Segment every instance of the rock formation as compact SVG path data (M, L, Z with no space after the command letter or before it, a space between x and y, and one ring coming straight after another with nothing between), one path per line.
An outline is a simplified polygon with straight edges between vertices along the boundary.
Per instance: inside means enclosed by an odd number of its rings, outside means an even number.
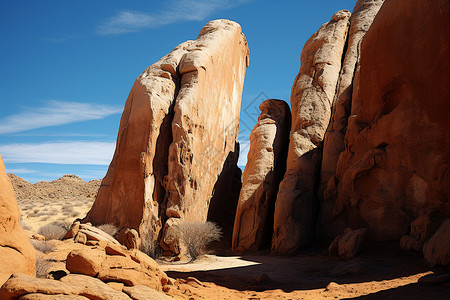
M286 102L280 100L270 99L263 102L259 107L261 111L258 122L253 129L250 136L250 147L246 167L244 172L243 183L236 212L233 235L233 250L257 250L263 246L269 246L273 225L274 206L278 190L278 186L284 175L290 126L290 109Z
M352 101L352 84L356 68L360 58L360 45L363 37L370 27L384 0L358 0L353 10L350 20L350 25L347 43L347 48L340 73L339 79L333 103L332 114L331 120L326 132L323 144L323 153L320 178L320 185L318 191L318 196L321 201L321 212L328 215L331 208L328 202L323 203L323 193L331 177L335 174L337 162L340 154L344 149L344 138L347 127L347 121L350 113Z
M35 276L36 268L35 269L36 254L35 250L32 246L27 235L20 225L20 212L14 195L14 191L10 180L6 173L5 167L2 159L0 155L0 267L0 286L7 280L12 273L22 273Z
M292 120L291 135L287 160L286 173L280 186L275 205L274 230L272 241L272 250L276 252L287 253L295 252L299 247L311 242L314 236L314 227L318 206L316 196L316 186L318 182L321 157L321 145L330 119L332 106L341 67L341 62L348 30L350 13L344 10L336 13L329 22L325 24L306 42L301 55L301 66L300 71L295 80L291 93Z
M413 1L391 0L384 3L362 41L360 62L354 79L351 109L345 139L344 151L340 154L335 175L329 182L324 194L328 212L323 215L322 224L325 233L332 236L348 227L356 228L368 227L367 236L375 240L397 240L407 233L411 222L423 215L430 217L431 224L419 227L426 231L412 234L421 243L421 236L428 236L427 228L432 228L450 215L450 204L448 200L450 195L450 132L448 79L450 75L449 56L449 36L446 28L450 28L450 6L448 1Z
M91 210L83 222L90 222L95 225L113 223L123 230L135 229L146 243L156 243L160 237L160 231L167 219L173 217L201 221L206 221L210 199L213 193L213 188L222 170L227 156L234 151L237 140L240 103L245 72L249 59L247 42L238 23L226 20L215 20L206 24L195 41L188 41L180 45L159 61L145 70L137 79L126 102L120 125L115 153L107 174L103 180L96 200Z
M438 264L446 266L446 265L450 265L450 219L446 219L448 220L443 221L439 228L434 234L426 243L423 248L424 257L429 264L433 266Z

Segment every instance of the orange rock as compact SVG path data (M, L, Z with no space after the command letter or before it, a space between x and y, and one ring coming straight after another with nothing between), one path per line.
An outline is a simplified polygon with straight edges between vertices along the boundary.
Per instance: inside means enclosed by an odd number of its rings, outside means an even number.
M263 246L270 246L270 238L273 230L272 221L278 186L284 175L289 138L290 122L290 110L288 104L281 100L270 99L263 102L259 107L261 111L258 122L253 129L250 136L250 147L244 174L243 183L236 212L233 236L233 250L257 250Z
M106 258L106 254L104 250L105 249L97 248L84 247L84 248L71 251L67 257L66 262L66 267L71 273L82 274L95 277L99 272L102 266L102 264Z
M300 71L296 78L291 92L292 124L285 177L280 185L275 205L274 224L274 231L272 241L272 251L282 253L292 253L313 240L315 229L316 215L318 207L315 188L318 183L321 157L321 144L330 120L332 105L341 66L341 62L347 35L350 13L344 10L336 13L329 22L323 25L306 43L302 51Z
M208 23L201 31L197 40L183 43L159 61L148 68L136 80L125 105L118 134L116 150L107 174L103 181L94 205L84 220L96 225L112 223L121 228L135 229L143 245L159 243L160 232L166 217L185 217L190 220L206 220L210 200L217 177L222 171L225 160L237 142L240 102L245 72L249 60L247 43L239 25L229 20L216 20ZM122 234L119 242L124 243L128 236Z
M408 1L385 1L362 42L360 63L353 82L352 106L345 138L345 150L340 154L334 179L330 180L324 193L326 201L330 202L330 212L322 221L324 232L333 236L346 227L368 227L368 237L377 240L397 240L407 233L409 224L420 215L432 216L434 222L450 217L450 150L450 120L448 116L450 109L448 82L450 77L449 50L450 7L446 1L440 0L436 2L412 0Z
M22 273L35 276L36 268L35 270L36 253L27 235L20 225L20 212L15 197L13 188L10 180L6 173L5 167L2 159L0 155L0 267L0 286L9 278L12 273Z
M344 138L347 128L347 121L350 113L352 101L353 78L360 59L360 45L362 39L372 23L375 16L378 12L384 0L358 0L353 10L350 19L350 25L347 44L347 48L339 77L336 93L334 97L331 120L324 138L322 162L321 164L320 185L318 191L318 196L321 201L321 218L328 219L334 203L328 201L324 202L323 193L327 186L329 180L334 176L339 156L344 149Z

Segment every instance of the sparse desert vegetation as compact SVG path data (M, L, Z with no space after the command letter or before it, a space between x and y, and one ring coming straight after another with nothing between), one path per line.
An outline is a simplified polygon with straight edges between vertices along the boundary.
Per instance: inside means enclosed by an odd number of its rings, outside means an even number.
M194 222L184 221L168 229L167 236L168 236L175 240L179 240L182 245L186 248L186 254L193 260L197 259L200 255L205 253L207 245L214 241L218 241L222 236L221 228L216 224L212 222Z

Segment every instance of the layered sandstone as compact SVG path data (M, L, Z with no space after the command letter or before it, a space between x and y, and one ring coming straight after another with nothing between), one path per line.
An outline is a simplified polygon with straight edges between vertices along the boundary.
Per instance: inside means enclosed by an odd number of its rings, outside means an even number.
M168 173L166 185L168 196L166 212L167 217L181 217L189 221L206 221L209 204L215 184L229 153L234 151L238 136L239 124L240 105L245 73L248 63L248 49L246 41L240 27L237 23L226 20L216 20L208 23L201 31L198 38L191 46L188 54L184 56L179 65L179 71L182 77L180 89L175 104L175 111L172 127L173 141L169 148Z
M279 184L284 175L288 144L291 118L289 105L281 100L270 99L263 102L259 107L261 111L258 122L253 129L250 136L250 147L247 158L247 164L245 168L242 187L236 212L233 234L233 250L257 250L264 246L270 245L270 237L272 232L274 207Z
M225 160L234 151L237 140L241 97L245 73L249 59L247 42L238 23L226 20L215 20L206 24L195 41L188 41L180 45L138 77L127 100L121 120L114 157L107 174L103 180L96 201L84 221L95 225L113 223L123 230L136 229L147 243L155 244L160 237L160 231L167 219L173 217L197 221L206 221L210 201L217 178L223 170Z
M335 177L330 180L324 194L330 206L330 214L324 214L322 225L326 234L334 235L348 226L353 228L368 227L367 235L374 240L397 240L407 233L411 223L420 216L430 216L429 224L415 228L423 228L424 232L410 232L416 243L411 248L419 248L425 236L429 235L426 228L433 228L450 215L450 165L450 122L448 116L450 109L448 82L450 67L448 63L449 49L450 7L447 1L414 1L391 0L384 3L362 41L360 62L353 84L352 104L345 139L345 149L338 158Z
M0 155L0 267L0 286L7 280L12 273L21 273L35 276L36 268L35 269L36 252L31 244L27 235L20 225L20 212L15 197L13 188L10 180L6 173L5 167L2 159Z
M323 193L326 188L328 181L335 175L337 162L340 154L344 149L344 138L347 127L347 121L351 110L353 83L354 76L360 57L360 47L362 39L370 27L384 0L358 0L354 8L350 20L350 25L347 43L347 48L340 73L333 104L331 120L326 132L323 145L323 154L321 167L320 182L318 193L319 199L323 201ZM321 212L328 214L330 210L328 202L321 202Z
M274 227L272 242L272 251L286 253L293 253L300 247L312 241L314 234L314 227L318 207L316 193L316 187L318 183L321 157L321 146L331 115L331 109L341 68L341 62L349 25L350 12L344 10L336 13L329 22L325 24L306 42L301 55L301 66L300 71L295 80L291 93L292 120L291 133L285 177L281 183L275 204Z

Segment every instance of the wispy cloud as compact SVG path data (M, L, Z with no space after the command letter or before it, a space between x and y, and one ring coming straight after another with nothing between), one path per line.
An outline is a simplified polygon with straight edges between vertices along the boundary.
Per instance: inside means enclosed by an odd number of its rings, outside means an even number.
M238 163L237 163L239 167L245 167L247 163L247 157L250 147L250 141L248 140L241 140L239 141L240 145L240 151L239 156Z
M40 163L63 164L99 165L109 165L113 155L115 147L115 142L92 142L78 141L76 142L56 142L34 143L14 144L0 145L0 153L6 163Z
M139 31L145 28L152 28L177 22L188 21L201 21L218 11L229 9L243 4L252 0L173 0L166 4L164 9L158 12L149 14L145 13L127 10L121 11L114 16L102 22L96 29L95 33L101 35L113 35Z
M45 106L39 107L25 108L22 112L12 115L0 120L0 134L6 134L20 132L28 130L51 126L57 126L76 122L100 119L102 119L113 114L117 114L122 112L122 107L118 106L112 106L89 103L67 102L52 100L45 102Z
M9 169L5 170L9 173L20 174L29 174L37 172L35 171L37 170L32 170L25 168L20 168L18 169Z

